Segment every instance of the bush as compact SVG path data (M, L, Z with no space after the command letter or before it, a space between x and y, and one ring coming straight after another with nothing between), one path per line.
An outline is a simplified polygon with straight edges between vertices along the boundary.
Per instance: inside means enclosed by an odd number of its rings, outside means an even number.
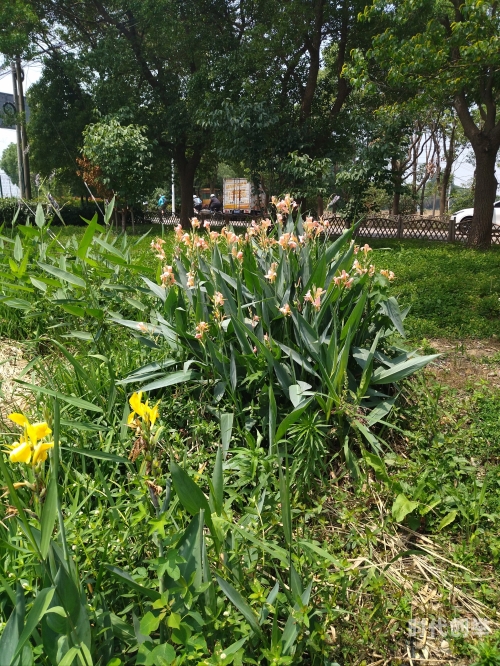
M22 202L19 206L19 201L15 199L0 199L0 224L10 225L19 209L20 209L16 220L17 224L26 224L29 220L33 223L38 201ZM82 206L71 204L66 204L61 208L60 213L66 225L86 226L82 218L89 220L97 213L99 221L102 224L102 215L97 207L93 202ZM52 219L52 225L59 225L63 223L50 204L42 204L46 216Z
M0 566L4 628L0 640L6 662L53 664L126 664L195 663L203 665L257 663L318 665L331 663L334 649L326 634L343 609L344 567L330 552L328 538L310 531L310 516L304 508L311 484L319 484L335 456L355 478L360 474L360 458L388 481L376 428L393 407L399 381L432 359L400 351L390 342L395 332L403 333L403 314L389 291L392 272L374 267L370 247L357 248L352 241L353 228L332 244L321 239L325 228L317 222L293 217L293 201L277 202L283 216L274 227L267 219L239 237L230 229L203 235L178 228L175 266L167 265L164 239L152 241L158 260L157 283L136 273L142 269L131 261L129 239L101 232L94 217L79 242L73 237L64 245L49 239L40 209L33 227L20 226L1 239L3 304L38 320L50 317L50 331L39 330L37 337L53 354L38 384L22 383L37 395L41 423L31 424L23 414L11 414L0 471L8 500L0 508ZM124 341L125 333L116 323L133 330L136 341ZM26 627L38 627L33 646ZM398 521L407 509L398 496Z
M205 236L197 234L198 220L193 220L194 230L190 234L177 227L176 267L160 266L157 274L162 286L150 285L150 294L159 302L160 310L152 310L149 322L120 321L127 326L157 341L163 337L173 363L179 364L179 370L165 374L157 369L141 374L142 391L153 391L183 380L201 384L204 400L212 403L214 410L231 411L242 437L262 435L270 453L286 450L292 461L292 474L302 488L310 485L321 468L340 455L355 478L358 474L357 452L367 446L376 455L381 450L374 432L377 423L387 415L393 404L398 381L435 358L409 355L389 343L394 333L403 334L403 316L394 297L388 295L392 272L375 267L371 262L372 250L366 245L360 249L351 241L354 227L333 243L322 240L325 227L309 218L304 223L299 216L294 220L291 200L278 204L287 214L273 227L269 219L253 225L243 237L226 228L220 234L212 230ZM163 260L162 240L158 239L153 250ZM292 424L294 437L287 441L286 436Z

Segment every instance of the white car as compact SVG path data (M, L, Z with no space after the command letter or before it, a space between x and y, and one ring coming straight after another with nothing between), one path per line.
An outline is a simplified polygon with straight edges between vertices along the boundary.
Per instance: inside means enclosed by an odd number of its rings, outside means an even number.
M463 209L456 212L451 217L460 233L467 235L470 229L473 217L474 209L472 208L466 208L468 209ZM500 230L500 200L494 203L493 218L493 225L494 231L499 232Z

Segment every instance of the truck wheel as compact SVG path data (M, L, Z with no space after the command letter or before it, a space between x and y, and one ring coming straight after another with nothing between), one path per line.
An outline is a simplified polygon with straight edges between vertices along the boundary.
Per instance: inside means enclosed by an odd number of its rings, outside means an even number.
M461 234L467 236L468 236L471 228L472 222L472 217L466 217L459 223L458 228Z

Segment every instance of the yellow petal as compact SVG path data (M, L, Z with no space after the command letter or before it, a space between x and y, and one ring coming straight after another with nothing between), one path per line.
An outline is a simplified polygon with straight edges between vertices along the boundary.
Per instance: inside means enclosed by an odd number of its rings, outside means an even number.
M159 412L158 408L159 402L157 402L155 406L149 409L149 414L150 422L151 426L154 426L155 422L158 418Z
M27 425L29 425L29 421L27 419L23 414L17 413L12 413L8 415L8 418L17 424L23 427Z
M44 462L47 458L47 451L54 446L54 442L43 442L36 445L34 449L33 458L32 464L35 465L38 461Z
M134 421L135 417L135 413L133 410L129 415L127 420L127 424L129 425Z
M31 456L32 451L30 445L26 442L22 442L10 452L10 462L16 462L29 463Z
M48 435L52 433L46 422L42 422L27 426L27 433L29 437L34 445L36 444L38 440L42 439Z
M141 401L142 396L142 392L138 392L140 393L135 393L130 397L129 402L132 409L134 411L140 416L143 417L145 412L144 406Z

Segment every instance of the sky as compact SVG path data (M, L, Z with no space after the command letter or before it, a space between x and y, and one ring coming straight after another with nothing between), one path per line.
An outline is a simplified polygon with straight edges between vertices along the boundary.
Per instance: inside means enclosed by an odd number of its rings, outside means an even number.
M457 186L466 186L472 178L473 174L473 166L466 160L467 154L465 151L455 164L454 171L454 180ZM41 77L42 64L37 63L25 65L25 74L24 89L25 91ZM9 144L16 141L16 135L15 130L0 129L0 155ZM0 92L13 93L12 84L12 78L9 70L0 70ZM500 183L500 169L497 168L497 179Z

